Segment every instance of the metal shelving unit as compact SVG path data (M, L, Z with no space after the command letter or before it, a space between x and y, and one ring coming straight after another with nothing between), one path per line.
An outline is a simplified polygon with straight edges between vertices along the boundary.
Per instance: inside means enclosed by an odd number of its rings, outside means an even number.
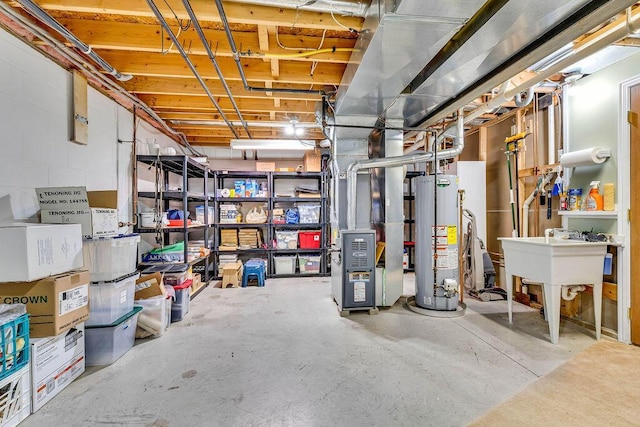
M419 176L423 176L425 172L413 171L407 171L405 179L408 183L408 192L403 196L403 200L408 203L408 207L405 211L405 217L404 221L405 227L405 240L404 248L406 249L408 257L408 267L405 271L411 272L415 271L415 217L415 199L413 179Z
M268 264L267 277L284 277L293 275L276 275L274 258L279 255L318 254L321 259L320 275L328 275L327 252L328 235L326 217L327 191L326 172L227 172L219 171L215 173L216 187L220 189L231 186L228 180L235 179L241 180L254 179L266 183L268 197L215 197L216 212L220 212L219 208L220 204L241 203L253 203L262 204L267 210L269 215L268 222L258 224L236 223L220 223L218 218L216 225L214 254L217 260L219 255L225 254L249 255L249 257L260 257L266 259ZM245 228L262 228L264 241L267 248L227 250L219 250L220 238L220 230L227 229L242 229ZM311 203L320 204L320 222L311 224L288 224L272 223L273 208L284 207ZM276 237L276 232L281 230L303 231L312 230L320 230L321 236L321 247L317 249L279 249L272 247ZM280 180L287 180L300 186L305 182L314 182L320 197L285 197L277 194L276 189ZM219 278L219 273L216 268L212 275ZM310 276L319 274L306 274Z
M162 191L155 192L141 191L136 195L140 198L157 199L165 212L172 207L188 211L190 202L202 202L204 209L204 217L206 224L153 228L136 225L135 232L140 233L152 233L161 234L164 242L169 242L171 233L180 233L184 243L184 262L178 263L192 265L195 272L201 272L203 282L207 283L210 279L209 269L212 256L203 257L188 261L188 243L190 239L190 233L198 231L203 233L205 242L209 242L212 230L215 226L213 219L208 217L210 205L213 199L209 194L209 179L213 177L213 172L209 170L208 166L183 155L165 156L137 155L137 161L156 169L156 176L161 177L162 182L156 182L154 187ZM202 190L190 190L190 179L198 181L202 179ZM170 188L170 181L177 178L181 183L181 189Z

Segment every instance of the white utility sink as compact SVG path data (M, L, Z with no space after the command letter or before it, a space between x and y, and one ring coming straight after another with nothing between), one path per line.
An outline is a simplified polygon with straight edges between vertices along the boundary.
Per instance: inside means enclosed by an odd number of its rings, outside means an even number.
M513 284L512 275L543 283L544 306L549 323L551 342L557 345L559 332L560 304L562 285L588 285L593 286L596 338L600 338L602 295L602 280L604 260L607 246L607 242L590 242L539 237L523 237L521 238L500 238L502 245L504 256L508 302L509 323L512 323L512 302Z

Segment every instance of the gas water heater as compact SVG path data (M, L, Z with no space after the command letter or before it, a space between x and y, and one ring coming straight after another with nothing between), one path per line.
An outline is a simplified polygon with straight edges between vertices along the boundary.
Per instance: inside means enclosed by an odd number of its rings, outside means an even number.
M415 200L416 206L416 233L415 260L416 272L415 277L416 289L415 304L419 307L435 310L457 310L459 298L458 241L458 214L457 210L458 192L458 180L456 175L429 175L415 178L416 186Z

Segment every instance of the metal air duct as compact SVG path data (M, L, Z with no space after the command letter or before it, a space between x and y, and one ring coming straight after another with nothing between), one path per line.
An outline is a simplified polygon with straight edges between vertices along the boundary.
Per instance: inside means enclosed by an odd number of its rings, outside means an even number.
M368 10L363 27L336 97L336 115L345 117L354 116L370 116L404 120L404 127L428 127L559 49L636 2L629 0L567 0L560 3L554 0L541 0L534 2L510 1L503 4L496 2L493 8L484 8L486 2L481 0L454 2L443 0L402 0L394 1L374 0Z

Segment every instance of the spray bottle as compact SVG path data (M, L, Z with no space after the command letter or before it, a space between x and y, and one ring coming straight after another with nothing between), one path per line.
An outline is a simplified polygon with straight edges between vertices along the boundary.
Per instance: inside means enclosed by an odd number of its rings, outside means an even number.
M593 181L590 183L591 189L587 198L586 211L599 211L603 210L604 203L603 196L600 194L599 189L600 181Z

